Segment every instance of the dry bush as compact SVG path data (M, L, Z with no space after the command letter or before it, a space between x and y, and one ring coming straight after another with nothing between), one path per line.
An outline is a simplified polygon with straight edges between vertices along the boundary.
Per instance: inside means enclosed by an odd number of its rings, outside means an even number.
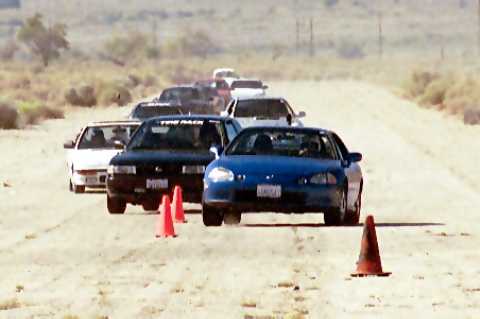
M361 59L365 57L364 48L364 46L351 40L342 40L336 48L336 52L338 56L339 57L343 59L353 60L354 59Z
M186 30L181 36L173 40L168 41L162 48L162 52L169 57L176 57L180 56L185 57L199 57L203 59L210 55L222 52L222 48L217 43L211 39L208 32L201 30L194 31Z
M14 129L18 128L18 123L19 115L18 111L15 106L14 106L9 102L1 102L0 100L0 129Z
M443 104L448 90L449 90L453 82L453 76L448 75L439 77L431 81L425 88L423 94L419 98L419 103L426 106L440 105Z
M65 100L73 106L90 107L97 105L97 99L94 88L92 86L84 85L77 88L79 89L74 88L70 88L65 94Z
M21 303L15 298L11 299L0 302L0 311L3 310L9 310L19 308L21 307Z
M158 58L160 55L160 50L155 45L154 41L144 34L139 32L133 32L123 36L116 36L112 38L105 43L104 56L116 64L124 66L130 61L137 58Z
M8 61L13 59L15 55L19 48L17 44L14 40L8 40L4 45L0 47L0 59Z
M125 87L119 84L111 83L102 83L97 91L97 98L100 104L104 106L109 106L115 104L119 106L123 106L129 104L133 100L132 96L129 90Z
M480 109L478 108L475 109L471 108L473 109L468 109L464 111L464 116L463 118L464 124L471 125L476 125L480 124Z
M26 124L38 124L40 121L48 119L64 119L64 113L62 110L44 106L34 108L26 109L23 113L24 119Z
M420 96L424 94L425 90L429 85L433 81L439 78L439 76L437 73L428 71L421 71L415 70L406 81L402 85L405 91L406 96L409 98L415 98Z

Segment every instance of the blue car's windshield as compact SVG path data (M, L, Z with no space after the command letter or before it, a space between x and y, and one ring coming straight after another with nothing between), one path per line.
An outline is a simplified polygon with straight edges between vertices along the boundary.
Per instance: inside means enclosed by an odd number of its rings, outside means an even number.
M160 151L183 152L195 152L208 153L211 146L224 145L223 141L225 140L221 121L199 120L181 119L183 120L157 120L144 123L133 137L128 146L128 150L149 150Z
M293 130L289 131L272 128L270 129L252 130L241 134L226 151L226 155L257 155L280 156L304 157L324 159L336 159L336 153L333 145L327 135L318 132L298 131Z

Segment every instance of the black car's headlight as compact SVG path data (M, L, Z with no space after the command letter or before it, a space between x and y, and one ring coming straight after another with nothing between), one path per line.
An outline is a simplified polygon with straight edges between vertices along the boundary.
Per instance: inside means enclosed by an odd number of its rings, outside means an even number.
M109 165L107 171L108 174L132 174L132 175L136 174L136 166L126 165Z
M312 176L309 180L310 184L321 185L333 185L337 184L337 179L333 174L328 172L323 172L325 173L319 173ZM302 179L305 180L307 179Z
M222 167L216 167L209 172L208 177L212 182L225 182L229 181L229 182L234 180L234 175L232 171L226 168Z

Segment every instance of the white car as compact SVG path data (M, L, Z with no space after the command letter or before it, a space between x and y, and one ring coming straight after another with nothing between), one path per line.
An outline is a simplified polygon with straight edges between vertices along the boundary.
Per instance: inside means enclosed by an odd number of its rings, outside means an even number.
M232 98L243 98L258 97L262 97L266 95L266 90L268 87L261 82L263 81L255 80L243 79L234 80L230 85L231 93Z
M64 144L64 148L67 149L67 161L69 184L69 190L78 193L84 193L86 188L104 188L106 182L107 170L110 160L122 150L124 145L128 142L131 136L141 123L138 121L109 121L107 122L94 122L89 124L83 128L74 140L69 140Z
M233 81L239 79L240 77L235 71L234 69L230 68L218 68L213 71L213 75L212 76L213 80L225 80L229 86L230 86Z
M280 97L255 97L253 98L237 98L232 100L227 107L225 111L223 111L221 115L234 118L240 123L242 127L259 126L290 126L303 127L303 123L299 119L306 116L305 112L301 111L297 115L286 100Z

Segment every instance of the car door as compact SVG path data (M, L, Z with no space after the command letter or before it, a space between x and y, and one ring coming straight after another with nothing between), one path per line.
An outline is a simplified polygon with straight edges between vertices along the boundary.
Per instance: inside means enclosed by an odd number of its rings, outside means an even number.
M346 159L349 153L347 148L341 139L337 134L333 133L332 132L331 137L342 160L342 165L344 168L345 175L347 176L348 182L348 205L350 209L353 209L356 201L360 193L361 187L362 177L362 173L360 167L357 163L347 163Z

